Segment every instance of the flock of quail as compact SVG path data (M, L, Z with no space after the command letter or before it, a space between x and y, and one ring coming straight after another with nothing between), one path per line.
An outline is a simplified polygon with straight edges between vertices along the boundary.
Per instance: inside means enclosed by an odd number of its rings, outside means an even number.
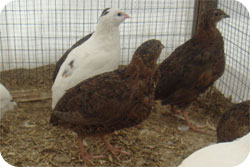
M119 9L112 9L108 8L103 10L96 28L94 32L84 37L67 50L57 63L53 76L52 97L52 112L50 123L56 126L63 126L71 129L77 133L80 149L80 155L86 164L90 164L89 159L103 158L103 155L92 155L87 153L84 149L83 141L86 136L94 135L100 137L115 158L120 161L118 154L130 154L120 148L113 147L104 136L115 131L134 126L145 120L149 115L151 111L155 100L161 100L162 105L170 105L173 113L183 115L187 124L193 131L200 132L199 127L191 123L185 111L186 108L202 93L212 85L223 74L225 67L224 43L222 35L216 26L217 22L225 18L229 17L225 12L219 9L212 9L204 13L199 24L196 32L192 38L174 50L161 64L157 65L157 61L164 46L159 40L151 39L141 44L135 51L131 61L126 67L119 68L120 54L120 44L119 25L130 16ZM241 104L237 104L224 114L218 125L217 132L218 142L233 142L228 144L235 144L234 140L238 138L246 138L250 141L250 101L246 101ZM180 166L183 167L189 166L196 167L202 159L204 167L206 156L212 156L216 160L217 155L213 155L214 150L209 147L195 153L186 159ZM229 162L231 165L245 159L245 155L242 151L242 155L237 161ZM220 144L216 144L211 147L219 148L224 146ZM216 165L223 167L223 164L218 161ZM243 142L244 148L249 142ZM177 111L176 106L181 110ZM221 153L224 154L223 149Z

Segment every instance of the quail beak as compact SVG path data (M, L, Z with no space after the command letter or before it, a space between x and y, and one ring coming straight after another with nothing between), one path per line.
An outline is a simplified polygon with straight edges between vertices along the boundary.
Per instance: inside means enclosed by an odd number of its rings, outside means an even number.
M125 19L130 18L130 16L128 14L124 13Z
M230 16L226 14L225 13L224 18L230 18Z

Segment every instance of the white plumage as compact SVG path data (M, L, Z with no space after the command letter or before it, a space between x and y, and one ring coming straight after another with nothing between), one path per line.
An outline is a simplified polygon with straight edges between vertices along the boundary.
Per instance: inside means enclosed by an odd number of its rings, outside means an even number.
M250 133L248 133L248 134L231 142L220 143L211 145L203 148L193 153L183 161L179 167L232 167L237 166L242 163L245 161L249 154L250 150Z
M52 110L58 101L64 94L67 90L73 87L82 81L88 78L99 74L117 69L119 65L120 59L120 41L119 26L125 19L130 17L125 13L118 9L105 9L102 14L97 25L96 30L92 36L87 41L70 52L70 53L60 68L54 83L52 87Z
M11 95L7 89L0 83L0 121L2 117L3 117L4 113L10 110L12 110L15 108L13 107L17 105L16 104L13 100Z
M0 162L1 166L6 167L16 167L14 166L13 166L6 162L3 158L0 152Z

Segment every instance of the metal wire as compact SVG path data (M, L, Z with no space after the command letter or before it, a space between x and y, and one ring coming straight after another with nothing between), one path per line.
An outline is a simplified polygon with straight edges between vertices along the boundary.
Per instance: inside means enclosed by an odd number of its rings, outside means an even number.
M171 52L179 45L191 37L191 28L193 17L194 0L158 0L156 1L152 0L144 1L138 0L110 1L99 0L95 1L57 0L48 1L36 0L32 1L28 0L17 0L8 4L1 13L0 22L2 50L1 66L0 71L19 68L35 68L47 64L55 63L69 47L82 37L87 34L93 31L102 10L107 7L115 7L124 10L133 17L121 25L121 35L122 55L121 64L128 64L135 49L139 45L144 41L150 38L156 38L164 41L167 48L163 54L160 60L164 59Z
M22 68L30 69L53 64L62 56L64 52L74 44L78 40L94 30L101 12L105 7L119 8L125 11L132 17L120 25L122 55L121 64L128 64L134 51L143 41L154 38L161 40L166 47L160 57L159 62L163 60L177 47L189 39L192 33L194 6L196 0L119 0L115 1L111 0L49 0L45 1L41 0L14 0L5 7L1 13L0 18L0 71ZM249 15L247 10L238 2L234 0L218 0L218 7L227 12L232 17L219 23L218 26L224 37L225 41L225 49L227 60L227 64L226 71L222 78L216 83L217 87L227 96L232 95L233 100L238 101L249 99L250 95L249 91L250 87L250 56L250 38ZM11 78L22 77L17 74L9 77ZM4 80L2 74L0 79ZM54 71L49 71L49 75Z
M224 37L225 46L226 62L226 69L223 75L220 80L218 80L216 84L219 89L227 96L232 96L233 101L242 101L250 99L250 25L249 13L247 10L242 4L236 1L232 0L218 0L218 7L222 9L230 15L230 19L227 19L219 23L218 26Z

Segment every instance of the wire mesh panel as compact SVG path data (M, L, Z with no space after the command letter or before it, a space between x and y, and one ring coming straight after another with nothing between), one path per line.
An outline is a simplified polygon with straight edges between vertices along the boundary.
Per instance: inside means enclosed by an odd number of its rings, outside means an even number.
M144 41L150 38L156 38L162 40L167 48L162 55L161 59L165 58L174 48L188 39L191 35L192 22L193 16L194 0L149 0L145 1L140 0L106 1L102 0L92 1L88 0L84 1L80 0L32 0L16 0L6 6L6 8L2 11L0 20L1 34L1 70L7 70L15 68L32 68L47 64L55 63L62 55L65 50L69 48L72 44L85 35L93 31L98 20L98 18L104 8L109 7L119 8L126 11L132 18L126 21L121 26L121 41L122 55L121 64L128 64L131 58L132 54L136 47Z
M14 0L5 7L0 16L0 71L24 68L31 69L46 65L54 64L72 44L84 36L93 31L98 21L98 19L103 9L109 7L122 9L132 17L120 25L121 35L121 45L122 51L121 64L128 64L134 51L143 41L154 38L160 39L166 47L160 57L159 62L166 58L175 48L189 39L192 33L193 19L195 0L119 0L115 1L111 0L35 0ZM249 15L247 10L239 3L234 0L218 0L218 7L222 9L229 14L232 18L221 21L218 26L223 35L225 40L226 66L226 70L222 78L216 84L219 89L227 96L232 95L233 100L238 101L249 99L250 95L249 91L250 87L250 59L249 55L250 38ZM23 76L17 73L12 76L0 75L0 80L6 80L7 78L19 78ZM53 68L49 68L48 75L52 73Z
M225 43L226 64L226 68L225 72L222 77L217 83L217 87L227 96L232 96L233 101L241 101L245 100L250 99L250 22L249 13L245 7L240 3L234 0L218 0L218 7L222 9L230 15L230 19L227 19L219 23L218 26L223 35Z

